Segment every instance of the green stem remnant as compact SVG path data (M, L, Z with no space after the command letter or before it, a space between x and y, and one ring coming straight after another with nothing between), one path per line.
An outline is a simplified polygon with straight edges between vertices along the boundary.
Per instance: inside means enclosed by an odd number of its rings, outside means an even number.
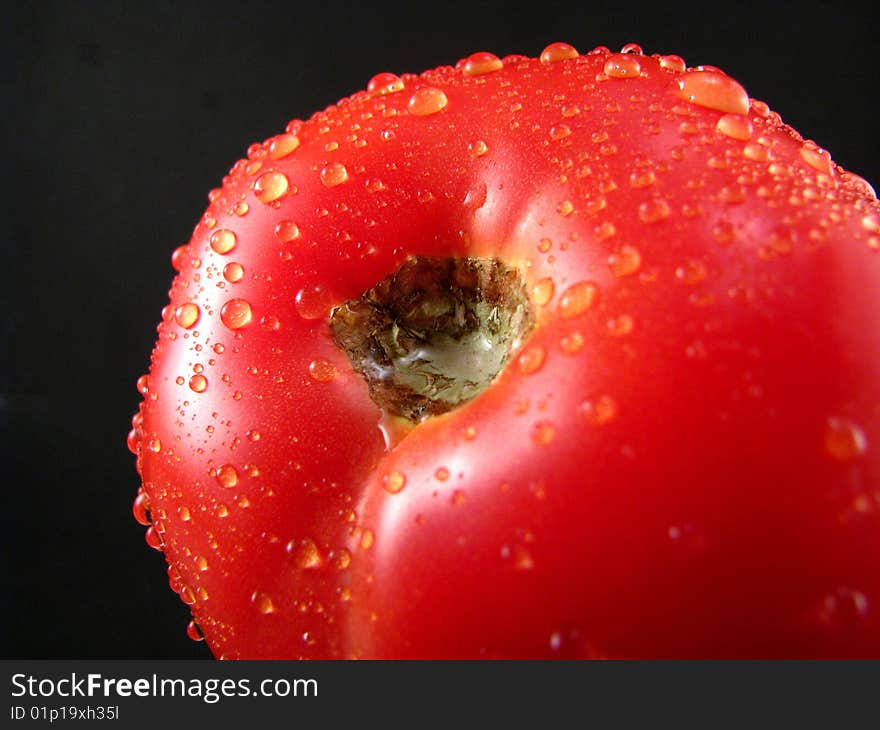
M367 381L372 398L382 410L416 423L432 415L443 413L476 396L494 380L508 359L532 329L535 317L520 272L495 259L412 257L395 272L359 297L333 309L329 323L335 343L348 354L353 366Z

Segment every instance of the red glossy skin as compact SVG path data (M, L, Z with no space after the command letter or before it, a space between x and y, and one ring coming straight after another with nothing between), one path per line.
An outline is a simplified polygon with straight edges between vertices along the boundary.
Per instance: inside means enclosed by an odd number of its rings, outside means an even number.
M880 457L880 333L872 320L880 309L880 206L865 182L843 170L716 70L683 72L679 59L597 51L578 57L554 45L543 59L472 57L471 61L395 81L387 77L306 122L292 121L289 136L254 145L224 180L186 248L175 253L177 269L131 440L144 481L136 511L153 517L148 541L165 549L172 580L216 656L229 658L618 657L880 657ZM329 308L366 291L413 255L498 257L520 268L535 298L538 323L531 337L488 390L459 409L421 424L389 450L365 384L329 337ZM272 184L267 172L284 173L289 189L273 203ZM565 293L585 281L597 287L592 302ZM230 299L249 303L251 320L241 325ZM237 245L222 255L222 237L220 230L234 231ZM222 273L231 262L244 268L235 284Z

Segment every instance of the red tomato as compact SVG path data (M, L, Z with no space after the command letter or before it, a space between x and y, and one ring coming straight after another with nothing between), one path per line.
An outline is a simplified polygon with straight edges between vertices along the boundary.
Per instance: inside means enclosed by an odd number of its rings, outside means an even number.
M365 90L249 149L216 190L189 243L174 253L175 277L130 440L144 482L135 506L151 545L165 552L172 582L216 656L223 658L880 657L880 329L880 206L871 188L715 67L687 68L678 56L646 56L634 44L617 53L553 44L538 59L482 53L421 75L378 74Z

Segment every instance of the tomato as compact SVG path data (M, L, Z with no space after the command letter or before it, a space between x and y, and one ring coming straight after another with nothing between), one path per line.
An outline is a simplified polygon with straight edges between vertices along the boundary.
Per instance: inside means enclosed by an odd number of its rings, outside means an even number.
M615 54L602 46L584 55L560 42L534 58L480 54L420 75L379 73L362 91L250 148L215 191L188 244L173 253L176 272L130 439L143 481L134 508L152 546L165 552L172 587L191 608L195 624L219 658L880 657L880 456L880 332L872 320L880 308L880 206L871 188L716 67L688 68L679 56L646 55L634 44Z

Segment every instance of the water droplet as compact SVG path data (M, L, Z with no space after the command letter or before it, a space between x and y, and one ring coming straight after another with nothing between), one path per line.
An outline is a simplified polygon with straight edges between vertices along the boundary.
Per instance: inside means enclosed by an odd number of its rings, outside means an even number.
M345 548L340 548L332 552L331 559L331 564L338 570L345 570L350 566L352 558L351 553Z
M638 77L641 72L641 66L638 58L634 55L625 53L613 54L606 60L604 67L604 72L608 77L615 78L627 78Z
M703 212L701 205L699 203L687 202L682 204L681 209L682 215L687 218L691 219L699 217Z
M370 80L367 87L368 92L384 95L395 93L404 89L404 83L397 75L386 72L375 74Z
M179 571L175 565L169 564L167 569L168 583L172 591L179 592L183 589L184 585L183 579ZM165 530L160 530L161 532Z
M405 486L406 482L406 478L404 474L395 470L385 475L383 479L383 487L390 493L395 494L400 492Z
M833 164L830 155L827 151L809 143L805 143L800 150L801 157L813 168L827 175L833 175Z
M726 114L719 119L716 125L716 129L721 133L736 140L744 141L750 139L753 132L753 127L748 117L738 114Z
M487 198L487 187L485 182L480 182L467 192L463 203L465 208L472 211L477 210L485 205Z
M721 187L718 196L721 201L728 204L738 204L744 202L746 196L745 189L739 185L729 185Z
M188 245L183 245L176 248L172 254L171 261L172 266L175 271L180 272L185 264L190 251Z
M530 375L536 373L542 368L546 357L546 353L543 347L539 345L535 345L526 348L520 354L517 359L517 364L520 374L525 375Z
M309 373L311 378L316 381L325 383L330 382L335 379L337 375L337 371L334 365L325 359L316 359L309 364Z
M675 276L678 281L686 285L695 285L707 279L708 271L704 262L696 259L690 259L683 265L676 268L675 272Z
M577 58L579 55L578 51L572 46L566 43L560 42L549 44L545 47L540 56L540 60L545 63L553 63L565 60Z
M748 159L757 162L766 162L770 160L770 152L768 148L758 143L748 143L743 149L743 155Z
M794 248L795 233L790 229L783 226L779 226L770 231L767 241L767 246L772 254L784 256L790 254Z
M860 426L846 419L835 417L826 419L824 434L824 447L828 456L837 461L844 463L853 461L864 455L868 448L868 439Z
M314 569L319 568L322 564L322 557L318 548L314 541L309 538L304 538L300 540L292 540L287 543L285 547L286 553L291 556L297 565L303 569Z
M463 68L463 74L466 76L475 76L490 73L499 70L503 68L503 63L496 55L486 52L478 52L469 56Z
M583 335L579 332L575 331L568 335L562 337L560 341L560 347L565 355L573 355L582 349L585 342Z
M488 152L488 147L484 141L480 140L477 140L469 144L468 149L471 155L475 157L480 157L484 155Z
M634 320L629 314L623 314L608 321L607 325L610 335L618 337L625 336L631 333L634 328Z
M288 192L289 186L289 181L286 175L277 171L271 171L265 173L258 178L254 185L254 191L257 198L262 203L267 204L277 200L284 196Z
M582 281L572 285L562 292L558 305L560 316L564 319L571 319L584 313L593 307L598 297L598 286L592 282Z
M648 169L649 170L637 170L631 173L629 181L631 187L638 189L648 187L654 184L656 180L656 175L652 170Z
M201 632L194 620L190 620L187 626L186 633L191 640L196 642L203 641L204 637Z
M216 470L216 479L222 488L230 489L236 487L239 481L239 476L235 467L230 464L224 464Z
M149 392L149 375L145 374L139 377L136 382L136 389L141 395L146 396Z
M603 195L589 199L586 203L586 211L592 215L599 213L607 207L607 200Z
M408 109L411 114L418 116L423 116L432 115L438 113L448 105L448 99L446 95L442 90L432 87L426 87L416 91L409 100L408 105Z
M450 474L449 468L442 466L436 469L434 473L435 478L439 481L448 481Z
M360 545L362 549L367 550L371 549L374 544L375 540L375 535L373 530L368 528L364 528L361 533Z
M639 207L638 214L641 221L647 223L655 223L664 220L669 217L671 210L669 204L663 198L655 198L644 202Z
M273 613L275 609L273 602L270 596L263 592L259 591L255 591L251 596L251 601L259 612L264 615Z
M209 239L211 248L217 253L223 255L228 253L234 249L237 243L237 239L236 235L233 231L226 229L220 229L213 232Z
M141 436L137 429L132 428L128 433L126 441L127 447L131 453L137 455L139 451L141 439Z
M322 168L320 175L321 182L327 187L334 187L340 185L348 180L348 172L345 166L340 163L332 163Z
M145 532L145 541L150 547L158 551L163 551L164 547L162 538L154 525L149 526Z
M297 311L302 318L308 320L312 320L327 317L332 303L332 299L329 293L320 283L312 286L301 289L296 295L295 300L295 304Z
M864 229L871 233L880 233L880 214L875 213L871 213L864 216L861 220L861 224Z
M517 543L512 545L504 545L501 549L501 558L507 560L512 560L514 569L521 571L528 571L534 569L535 563L533 556L527 548Z
M755 112L758 116L762 117L766 117L770 114L770 110L769 105L762 101L753 98L750 101L750 106L751 110Z
M733 79L717 71L704 70L686 73L679 78L681 96L695 104L719 111L733 114L746 115L749 110L749 98L742 86Z
M616 252L611 254L608 259L608 264L611 271L615 277L621 278L632 274L638 271L641 265L641 256L637 249L629 245L624 245Z
M207 378L202 374L194 374L189 381L189 388L196 393L202 393L207 389L208 383Z
M185 329L190 329L198 322L200 315L200 310L198 306L190 301L176 308L175 315L175 320L177 324Z
M279 222L275 228L275 234L279 241L283 243L288 243L300 238L300 231L297 225L293 221L287 220Z
M618 409L617 404L611 396L603 394L594 399L585 401L579 406L579 410L590 423L594 425L603 425L609 422L615 418Z
M732 223L726 220L719 220L713 227L712 232L713 236L717 242L723 245L726 245L730 243L735 239L736 235L735 229Z
M791 175L791 168L787 165L777 162L773 162L767 166L767 171L772 175L779 178L788 177Z
M659 56L660 67L677 73L683 73L686 69L686 63L682 57L674 54L667 55L663 55Z
M194 592L192 588L187 585L183 585L179 591L179 595L183 603L190 606L194 605L196 601L196 597Z
M553 424L547 421L543 421L536 423L532 431L532 441L539 446L546 446L552 443L555 437L556 432L555 427Z
M557 207L557 211L561 216L566 217L570 215L574 210L574 206L569 200L563 200Z
M151 523L149 516L149 498L145 491L139 491L133 503L132 509L133 514L137 522L144 526L149 526Z
M226 302L221 309L220 315L221 321L226 327L233 330L237 330L246 326L251 322L253 314L249 302L243 299L233 299Z
M552 140L557 141L565 138L571 135L571 130L569 126L564 124L555 125L550 128L549 135Z
M551 301L555 291L555 286L552 278L546 277L536 283L532 290L532 297L535 304L539 306L543 306L547 304Z
M237 283L244 277L244 268L240 263L234 262L230 262L223 268L223 275L226 280L231 283Z
M295 134L285 133L272 138L269 144L268 151L271 158L276 160L285 158L298 148L300 144L300 140Z
M365 187L368 192L373 193L381 192L386 190L386 186L381 179L375 178L370 178L365 181Z

